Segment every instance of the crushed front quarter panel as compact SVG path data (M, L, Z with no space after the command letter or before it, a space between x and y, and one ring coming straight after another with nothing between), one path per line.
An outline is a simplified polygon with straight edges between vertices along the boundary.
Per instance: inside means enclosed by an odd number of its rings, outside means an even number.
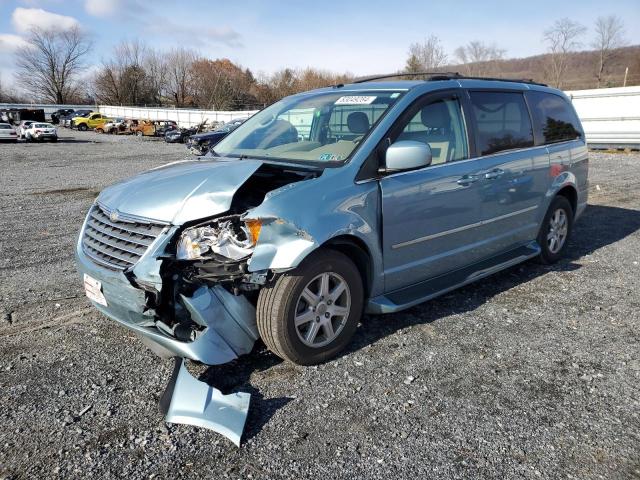
M353 178L336 169L326 169L320 177L288 185L268 195L263 203L247 212L246 219L260 219L262 223L259 239L249 262L249 272L257 272L267 270L284 271L295 267L310 253L328 241L339 236L355 237L366 246L372 262L372 271L377 273L372 280L371 293L375 295L383 291L382 262L379 233L379 195L377 182L354 183Z

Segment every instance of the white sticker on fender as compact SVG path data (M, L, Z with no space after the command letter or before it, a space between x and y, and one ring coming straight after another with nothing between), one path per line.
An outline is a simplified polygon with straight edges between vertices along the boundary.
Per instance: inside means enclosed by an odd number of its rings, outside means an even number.
M356 95L352 96L344 96L339 98L335 103L335 105L367 105L373 103L377 97L375 96L365 96Z
M107 306L107 302L102 292L101 282L97 280L86 274L84 274L84 283L85 293L88 298L93 301L104 306Z

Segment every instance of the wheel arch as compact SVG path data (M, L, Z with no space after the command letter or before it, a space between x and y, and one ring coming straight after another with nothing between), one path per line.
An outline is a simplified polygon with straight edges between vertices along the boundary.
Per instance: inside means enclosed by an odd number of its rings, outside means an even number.
M347 256L356 266L362 279L365 296L367 299L371 291L373 280L372 274L373 270L371 253L365 242L356 236L348 235L339 235L328 240L319 247L335 250Z
M560 189L556 194L556 196L562 196L566 198L569 202L572 208L574 216L576 215L578 200L578 193L576 188L572 185L566 185Z

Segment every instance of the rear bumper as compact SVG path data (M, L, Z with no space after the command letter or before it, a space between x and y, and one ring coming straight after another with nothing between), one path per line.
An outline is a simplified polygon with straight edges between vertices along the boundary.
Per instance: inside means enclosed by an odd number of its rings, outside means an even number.
M193 341L181 341L159 329L157 323L162 320L149 305L148 294L134 285L128 276L135 282L148 284L159 278L159 261L154 256L159 250L163 250L167 239L159 238L127 275L121 271L111 270L95 264L83 251L81 242L83 233L82 231L76 249L76 264L82 281L85 274L100 282L102 292L107 302L107 307L90 300L101 313L137 334L146 346L162 358L182 357L210 365L222 364L233 360L239 356L250 352L258 335L255 325L255 309L243 296L235 297L220 287L208 288L203 286L191 298L181 297L194 321L202 327Z

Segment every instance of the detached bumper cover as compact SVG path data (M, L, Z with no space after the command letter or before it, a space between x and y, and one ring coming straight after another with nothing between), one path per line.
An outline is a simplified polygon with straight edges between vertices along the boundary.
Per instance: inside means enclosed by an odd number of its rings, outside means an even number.
M172 376L160 402L160 409L165 415L165 420L170 423L178 423L192 425L212 430L226 437L239 447L248 411L250 400L250 394L241 392L224 395L218 390L194 378L187 370L182 359L176 358Z

